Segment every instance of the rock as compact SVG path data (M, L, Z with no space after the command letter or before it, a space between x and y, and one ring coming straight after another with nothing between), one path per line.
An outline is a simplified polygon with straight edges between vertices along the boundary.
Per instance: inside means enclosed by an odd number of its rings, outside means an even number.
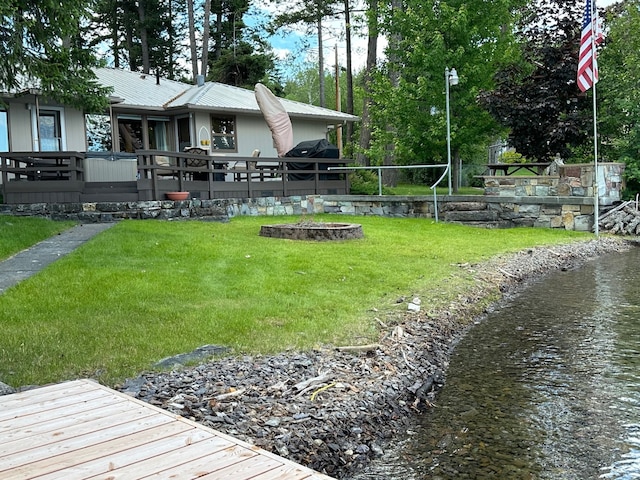
M412 301L408 303L408 311L415 312L419 312L420 310L421 301L420 298L415 297Z
M202 361L210 357L227 353L228 349L227 347L215 345L204 345L189 353L181 354L163 359L156 363L154 367L165 369L168 368L173 368L195 362Z
M12 387L2 382L0 382L0 396L5 395L12 394L16 392L16 390Z

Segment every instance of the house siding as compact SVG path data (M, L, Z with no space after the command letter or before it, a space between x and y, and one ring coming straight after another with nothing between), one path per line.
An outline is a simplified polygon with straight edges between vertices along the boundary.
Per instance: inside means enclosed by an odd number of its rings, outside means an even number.
M24 151L34 151L37 147L37 136L33 130L32 112L35 108L35 96L26 96L8 101L8 117L10 136L10 150L15 152ZM86 135L83 112L69 107L63 107L57 104L38 99L40 109L55 108L62 109L64 120L64 131L66 146L65 150L72 151L86 151Z
M31 113L27 106L27 102L13 101L9 101L8 117L10 136L10 149L13 151L29 151L33 150L32 144L31 125Z
M239 150L246 156L250 156L254 149L259 149L262 157L277 157L277 152L274 146L270 131L263 117L251 116L237 117L238 141Z
M277 152L274 146L269 128L263 117L252 115L229 114L235 116L236 122L237 144L238 152L225 152L225 155L238 156L250 156L255 149L260 150L262 157L277 157ZM326 138L327 128L326 121L322 120L314 121L309 121L298 119L292 119L294 139L294 145L302 141ZM209 128L210 123L209 118L216 112L196 112L195 117L195 126L196 142L198 132L202 126Z
M83 112L72 108L66 107L64 111L65 123L65 130L67 150L80 152L85 151L87 147L85 121Z
M297 118L292 120L294 123L293 131L294 135L294 146L302 141L322 139L328 138L327 137L328 126L326 121L322 120L308 120Z

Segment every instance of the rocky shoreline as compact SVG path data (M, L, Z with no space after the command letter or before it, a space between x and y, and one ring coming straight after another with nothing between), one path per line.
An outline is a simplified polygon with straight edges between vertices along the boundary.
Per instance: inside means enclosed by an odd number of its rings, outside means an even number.
M390 318L379 318L380 338L377 344L340 349L328 347L309 352L288 352L271 356L222 357L190 367L180 367L168 372L146 373L116 388L130 395L285 457L336 478L347 478L384 453L384 449L415 423L415 415L432 404L438 391L444 383L450 354L456 342L483 312L478 307L488 297L513 293L528 282L554 270L574 268L597 256L629 249L633 243L617 238L601 238L567 245L534 248L476 265L459 265L475 278L475 287L442 311L416 311L405 304L401 315ZM217 346L205 346L201 352L216 351Z

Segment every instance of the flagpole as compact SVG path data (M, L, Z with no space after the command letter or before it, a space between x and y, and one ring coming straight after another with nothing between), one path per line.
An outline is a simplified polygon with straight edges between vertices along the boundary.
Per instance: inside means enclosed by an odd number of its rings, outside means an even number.
M592 20L591 49L593 76L593 124L594 146L594 176L593 180L594 200L594 232L597 239L599 236L599 194L598 171L598 140L597 117L596 85L598 80L597 75L598 75L596 45L597 25L598 20L596 2L593 0L591 22Z
M599 193L598 170L598 141L597 120L596 83L593 84L593 121L594 143L594 177L593 181L594 199L594 208L595 236L599 237Z

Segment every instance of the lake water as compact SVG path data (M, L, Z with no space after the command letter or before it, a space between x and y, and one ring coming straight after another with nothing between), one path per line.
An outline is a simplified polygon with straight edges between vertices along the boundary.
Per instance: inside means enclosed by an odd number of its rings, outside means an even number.
M427 412L413 431L373 467L355 478L414 479L475 479L488 478L511 479L640 479L640 268L640 248L627 253L608 255L576 270L553 273L506 302L468 333L456 348L447 376L447 383L436 399L436 407Z

